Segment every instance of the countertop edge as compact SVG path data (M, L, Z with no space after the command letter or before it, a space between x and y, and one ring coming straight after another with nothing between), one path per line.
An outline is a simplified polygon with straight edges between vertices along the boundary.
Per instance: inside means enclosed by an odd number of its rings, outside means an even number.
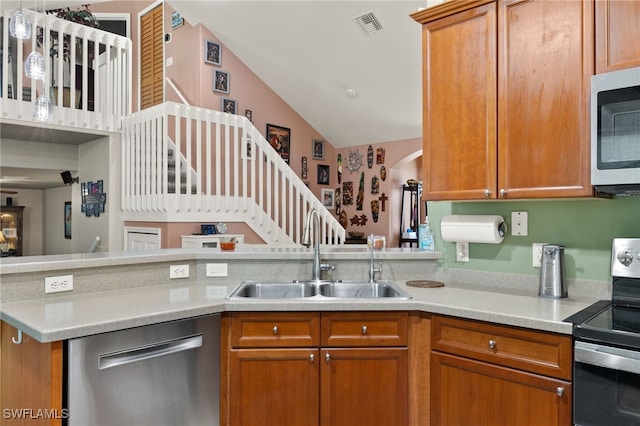
M34 320L32 315L34 311L47 311L47 303L43 301L12 302L2 305L0 312L0 319L17 328L42 343L46 343L159 323L224 312L311 311L387 311L392 310L413 311L450 316L567 335L572 335L572 324L562 321L596 301L587 299L558 301L545 300L532 296L454 288L448 290L429 290L422 292L407 288L414 294L414 299L394 300L356 300L352 299L309 301L302 300L290 301L234 301L223 298L198 300L180 305L156 309L151 306L107 319L70 323L46 321L42 318ZM520 301L530 313L540 309L544 312L537 317L520 313L514 309L514 302ZM460 292L472 292L466 306L459 300ZM176 288L161 284L155 291L166 292ZM495 306L509 306L512 312L497 310ZM490 302L476 302L480 298L487 298ZM459 302L456 306L447 300L455 300ZM434 301L424 300L432 296Z

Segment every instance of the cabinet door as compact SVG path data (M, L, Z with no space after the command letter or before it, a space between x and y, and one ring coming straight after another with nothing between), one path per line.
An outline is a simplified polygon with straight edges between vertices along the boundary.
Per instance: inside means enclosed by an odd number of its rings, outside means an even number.
M496 178L496 72L496 5L491 3L423 24L423 128L424 133L423 166L425 173L423 185L424 195L427 200L447 200L495 198Z
M540 426L571 425L571 383L480 362L434 352L432 356L432 390L431 425L464 426L470 425L479 426L511 425L526 426Z
M640 66L640 18L640 2L624 0L600 0L595 3L596 35L596 72L601 73Z
M593 73L593 2L578 0L555 1L533 0L498 1L498 144L499 150L498 185L500 198L528 198L589 196L593 193L590 181L589 104L590 78Z
M379 426L403 426L408 424L408 369L408 353L406 348L386 348L344 349L321 349L321 426L351 426L356 425Z
M230 377L231 383L229 397L229 426L253 426L258 425L273 426L317 426L319 419L319 362L317 349L243 349L230 351L229 367L233 373Z
M60 425L68 413L62 410L62 381L63 377L62 368L62 342L56 342L43 344L24 334L21 344L13 343L12 338L17 338L18 334L14 327L2 322L1 326L0 379L0 406L4 409L10 409L8 413L4 411L0 421L1 425L31 425L35 424L50 425Z

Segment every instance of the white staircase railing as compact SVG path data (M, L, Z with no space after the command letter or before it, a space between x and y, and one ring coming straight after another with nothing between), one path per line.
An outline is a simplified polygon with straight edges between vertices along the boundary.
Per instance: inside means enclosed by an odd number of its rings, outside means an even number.
M29 40L20 40L9 36L9 20L14 11L5 11L3 17L2 47L1 103L0 116L9 119L32 121L32 106L36 99L46 91L55 105L51 123L78 128L112 131L120 130L121 118L131 112L132 42L128 38L27 9L23 11L32 23L32 34ZM44 82L24 77L24 59L33 50L40 52L45 60L46 75ZM59 47L53 55L51 46L59 46L65 43L70 47L66 56Z
M346 231L276 152L246 117L168 102L130 115L123 119L122 180L122 207L125 220L196 222L224 221L231 222L246 222L268 244L283 245L301 243L305 215L314 208L320 212L322 240L326 243L343 243ZM174 142L175 172L169 169L169 140ZM170 194L170 179L173 188L181 188ZM189 171L180 170L191 164ZM196 187L194 195L190 189Z

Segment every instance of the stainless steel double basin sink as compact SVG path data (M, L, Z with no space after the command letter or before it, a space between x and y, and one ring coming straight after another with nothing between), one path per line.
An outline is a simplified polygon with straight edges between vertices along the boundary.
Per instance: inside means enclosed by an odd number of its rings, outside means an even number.
M393 282L380 280L375 282L359 281L344 281L340 280L330 281L322 280L318 281L312 280L294 280L292 281L244 281L233 290L226 298L233 300L264 299L324 299L328 298L341 299L410 299L411 295Z

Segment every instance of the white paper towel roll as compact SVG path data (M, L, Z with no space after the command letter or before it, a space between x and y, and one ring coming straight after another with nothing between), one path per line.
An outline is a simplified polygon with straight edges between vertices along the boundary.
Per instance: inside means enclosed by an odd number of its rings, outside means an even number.
M498 244L502 242L506 233L506 225L502 216L496 215L448 215L443 217L441 224L441 235L444 241L455 242L482 243L489 243Z

